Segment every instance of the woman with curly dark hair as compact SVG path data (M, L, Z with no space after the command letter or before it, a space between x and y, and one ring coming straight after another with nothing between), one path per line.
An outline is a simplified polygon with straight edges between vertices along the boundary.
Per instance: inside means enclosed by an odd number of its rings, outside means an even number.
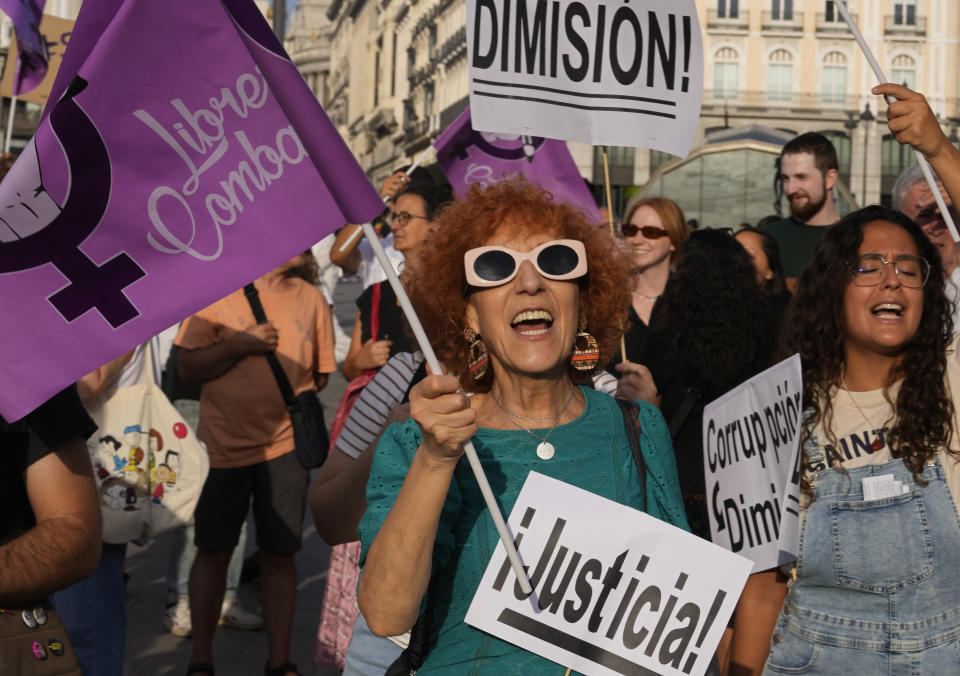
M801 275L784 338L786 352L801 354L806 412L801 434L803 480L805 496L795 581L780 612L765 673L895 673L905 668L914 674L960 673L957 637L960 633L960 590L954 574L960 564L960 531L956 507L960 483L952 388L957 384L957 358L949 344L953 326L938 254L921 229L903 215L882 207L868 207L847 216L825 234L809 267Z
M743 247L727 231L704 229L691 233L652 315L652 336L640 359L649 370L662 398L661 408L673 438L686 514L693 533L707 540L711 539L707 510L702 444L703 406L767 367L776 342L771 317L751 259ZM737 607L732 633L728 633L716 652L721 665L731 664L734 673L756 673L762 667L771 631L770 624L780 607L776 601L771 601L770 586L777 591L775 570L751 574ZM632 396L635 384L646 375L641 365L628 362L617 367L628 374L620 382L619 394ZM755 627L765 628L766 634L757 634Z
M471 437L501 508L509 514L529 471L535 470L686 528L667 427L655 406L638 401L641 451L648 469L643 479L636 470L620 406L610 397L582 384L611 354L619 338L629 294L627 263L602 229L592 227L579 211L553 201L548 194L526 183L503 183L482 190L475 185L467 200L448 207L406 273L411 297L438 357L454 375L429 375L409 392L411 420L389 426L377 446L367 486L367 510L360 523L363 567L358 593L359 606L374 634L387 635L408 631L417 619L429 580L433 622L427 627L430 650L418 673L529 674L557 672L556 664L464 624L465 613L497 542L496 532L461 447Z
M662 398L661 409L671 428L688 518L694 533L706 539L710 538L706 509L702 446L702 413L704 405L765 368L776 342L770 330L765 301L749 255L727 231L704 229L692 233L675 265L675 269L652 315L652 337L639 359L650 371ZM625 392L632 392L629 379L622 383ZM634 365L627 363L626 370L631 371Z
M750 256L757 274L757 279L767 303L770 316L770 329L774 335L779 335L782 321L793 295L787 287L778 241L771 234L761 229L745 225L735 233L735 238L744 248Z

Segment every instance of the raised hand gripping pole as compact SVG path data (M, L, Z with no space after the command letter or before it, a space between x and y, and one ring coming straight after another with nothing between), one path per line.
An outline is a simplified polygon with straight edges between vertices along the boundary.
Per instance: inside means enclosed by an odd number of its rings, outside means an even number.
M391 263L388 259L373 226L369 223L363 223L362 229L384 271L411 328L430 369L435 373L444 373L444 369L437 359L418 317ZM522 591L528 595L532 593L532 588L493 494L471 440L463 444L465 453L480 489Z
M960 236L935 180L928 162L918 150L914 148L917 161L935 199L940 212L949 230L954 242L960 242ZM875 57L848 11L843 0L839 0L833 3L848 26L861 49L875 75L881 84L889 83ZM891 97L886 97L888 104L892 102Z
M427 147L409 168L405 172L406 176L410 176L414 170L418 167L432 149L433 145ZM348 239L341 244L340 249L341 252L345 252L351 247L353 243L361 234L361 229L357 229ZM391 197L384 197L384 203L387 204Z

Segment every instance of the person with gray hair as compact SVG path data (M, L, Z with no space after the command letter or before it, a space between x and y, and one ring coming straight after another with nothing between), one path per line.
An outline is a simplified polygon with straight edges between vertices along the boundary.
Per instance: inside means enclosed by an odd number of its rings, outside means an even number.
M902 213L919 225L936 249L940 258L946 282L945 292L953 307L954 325L960 327L960 253L960 244L954 242L938 206L934 195L926 181L920 166L916 164L907 168L899 175L892 189L892 208ZM955 223L960 222L960 216L937 173L931 167L931 171Z

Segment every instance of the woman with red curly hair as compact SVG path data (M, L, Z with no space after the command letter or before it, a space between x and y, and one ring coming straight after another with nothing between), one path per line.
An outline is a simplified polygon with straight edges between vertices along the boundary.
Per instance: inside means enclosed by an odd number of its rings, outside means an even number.
M579 211L553 201L550 195L526 183L501 183L482 190L475 185L467 200L448 207L407 272L408 288L438 357L454 375L430 375L410 391L411 420L389 426L378 445L367 486L367 510L358 528L363 547L358 602L370 628L379 635L397 635L412 628L429 584L433 623L426 628L430 649L419 673L545 673L558 670L556 664L464 624L466 611L497 542L496 531L462 451L462 443L472 438L502 510L509 513L530 470L534 470L686 528L670 438L658 409L639 401L640 444L647 468L645 479L637 473L620 408L614 399L587 386L591 372L609 359L618 341L629 302L629 264L601 229L593 229Z

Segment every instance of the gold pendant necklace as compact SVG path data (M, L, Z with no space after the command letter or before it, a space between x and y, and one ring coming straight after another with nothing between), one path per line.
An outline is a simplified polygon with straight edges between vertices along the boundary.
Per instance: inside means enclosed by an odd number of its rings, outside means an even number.
M874 426L851 393L845 381L845 364L841 364L841 387L846 393L851 402L852 402L868 426L868 430L872 430ZM879 451L883 446L883 444L879 438L875 438L871 444L871 448L873 452Z

